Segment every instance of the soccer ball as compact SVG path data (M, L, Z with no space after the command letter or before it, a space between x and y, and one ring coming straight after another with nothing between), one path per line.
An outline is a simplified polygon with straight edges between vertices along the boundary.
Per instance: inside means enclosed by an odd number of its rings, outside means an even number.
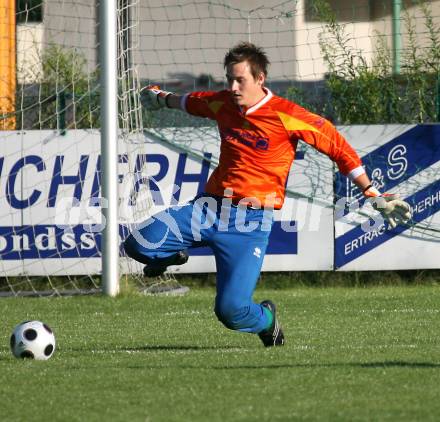
M10 339L10 345L13 355L17 358L29 358L39 360L47 360L53 355L55 348L55 339L54 334L50 327L44 323L39 321L25 321L15 327Z

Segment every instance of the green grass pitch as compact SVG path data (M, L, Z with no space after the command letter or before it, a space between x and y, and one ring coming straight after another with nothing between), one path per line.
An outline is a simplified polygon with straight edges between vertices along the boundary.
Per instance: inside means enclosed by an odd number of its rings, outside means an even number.
M103 297L40 298L13 298L0 300L0 420L5 421L284 421L436 421L440 420L440 312L439 289L434 286L360 288L300 288L273 290L257 288L255 300L271 299L276 302L287 342L284 348L264 349L256 336L229 331L221 326L212 311L214 294L213 288L194 288L184 297L144 297L128 295L113 299ZM30 319L43 320L55 330L58 350L48 362L16 360L9 351L9 336L15 324Z

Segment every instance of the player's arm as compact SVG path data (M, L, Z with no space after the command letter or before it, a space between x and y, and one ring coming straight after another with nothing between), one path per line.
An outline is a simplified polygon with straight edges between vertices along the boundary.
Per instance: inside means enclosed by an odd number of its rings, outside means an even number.
M377 188L373 186L363 167L359 156L351 146L329 121L324 119L301 108L300 118L307 126L296 131L295 135L326 155L337 164L341 173L348 177L363 193L365 197L369 199L375 209L379 211L393 229L398 224L405 224L411 219L411 208L408 203L399 199L397 195L379 192Z
M399 224L407 224L411 218L411 208L409 204L401 199L396 195L388 193L380 193L377 188L374 187L365 172L359 176L353 179L353 182L357 185L364 195L371 203L376 210L380 212L384 219L387 220L391 228L395 228Z
M211 91L192 92L184 95L180 95L160 89L158 86L148 86L141 90L141 99L142 105L148 109L170 108L175 109L179 109L195 116L217 120L217 112L219 108L219 104L224 104L220 101L216 100L217 96L217 92ZM210 101L213 102L214 106L210 106Z
M348 176L357 187L362 191L364 195L371 203L376 210L380 212L383 218L388 221L391 228L395 228L399 224L407 224L411 217L411 206L406 202L399 199L397 195L386 193L381 193L371 182L363 167L357 167L350 172Z
M182 105L182 100L183 96L179 95L163 90L161 90L159 86L151 85L146 87L141 90L141 102L146 108L156 110L162 108L166 108L181 109Z
M391 228L395 228L399 224L407 224L411 218L411 208L409 204L401 199L396 195L388 193L381 193L371 182L367 174L362 166L359 166L352 169L346 176L360 189L363 194L371 203L374 208L381 213L382 217L388 222ZM353 149L350 154L354 153Z

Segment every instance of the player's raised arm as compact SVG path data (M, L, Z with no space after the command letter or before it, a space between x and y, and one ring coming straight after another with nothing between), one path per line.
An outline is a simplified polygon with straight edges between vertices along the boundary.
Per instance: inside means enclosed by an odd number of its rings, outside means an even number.
M146 109L155 110L162 108L166 108L179 109L197 117L207 118L216 120L216 112L224 102L224 98L219 98L218 94L222 95L223 94L212 91L191 92L184 95L180 95L160 89L160 87L156 85L151 85L141 89L141 103Z
M162 108L168 108L181 109L182 96L163 90L161 90L159 86L155 85L149 85L141 90L141 101L143 106L150 109L156 110Z

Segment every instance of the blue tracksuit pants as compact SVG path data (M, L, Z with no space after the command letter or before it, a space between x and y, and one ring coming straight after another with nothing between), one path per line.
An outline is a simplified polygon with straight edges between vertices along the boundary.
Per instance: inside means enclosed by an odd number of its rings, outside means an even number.
M253 302L252 298L261 269L273 220L272 210L256 209L234 206L229 199L206 195L202 195L185 205L172 207L155 215L139 225L126 239L124 246L130 256L144 256L150 259L159 259L168 257L181 250L202 246L210 246L214 252L217 269L215 313L220 321L228 328L245 332L257 333L268 327L268 319L262 306Z

